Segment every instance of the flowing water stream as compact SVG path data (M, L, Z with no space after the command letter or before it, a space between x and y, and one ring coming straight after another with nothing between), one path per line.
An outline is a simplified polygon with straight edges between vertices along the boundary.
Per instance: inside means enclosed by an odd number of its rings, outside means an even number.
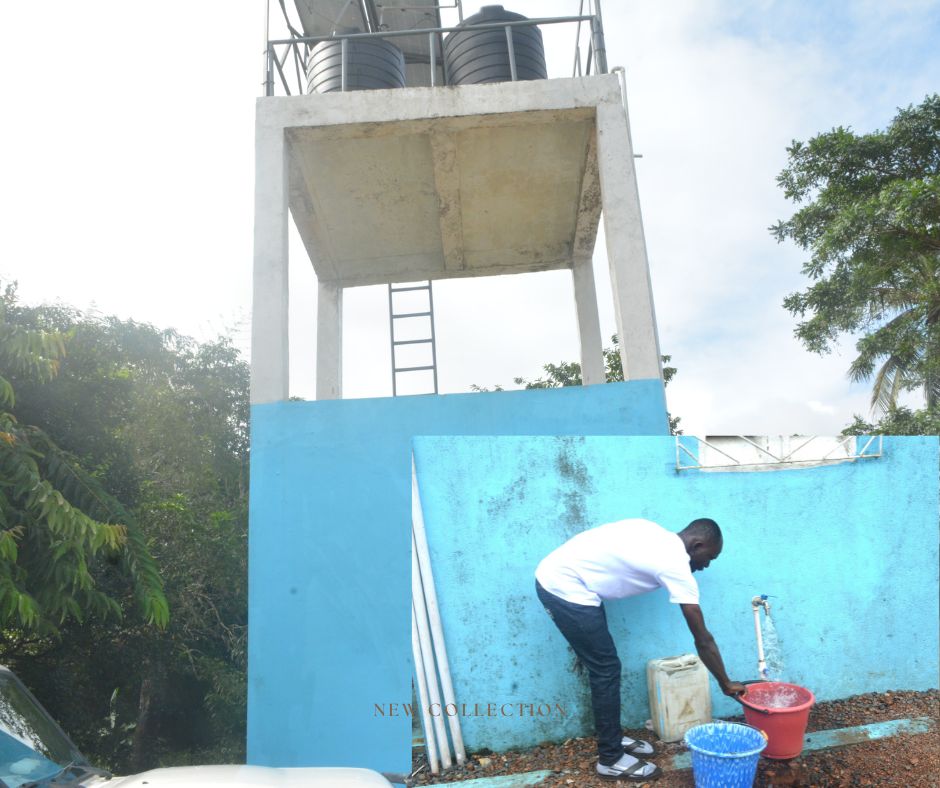
M778 636L773 620L768 614L762 617L761 627L766 668L766 678L771 681L783 681L785 672L784 664Z

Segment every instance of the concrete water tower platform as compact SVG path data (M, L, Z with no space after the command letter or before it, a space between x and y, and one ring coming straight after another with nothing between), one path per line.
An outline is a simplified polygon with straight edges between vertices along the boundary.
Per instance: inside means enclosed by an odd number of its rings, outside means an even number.
M353 763L382 771L403 772L410 766L411 719L376 717L374 704L412 697L411 586L412 457L415 435L663 435L669 432L629 129L621 84L616 74L573 79L262 98L257 102L252 373L247 762L283 766ZM571 268L585 386L560 389L342 400L342 290L353 285L550 270ZM288 229L293 216L317 277L317 402L289 401L289 329ZM625 382L601 385L605 379L592 256L600 217L604 216L607 251Z
M287 221L292 215L318 279L318 398L339 397L342 289L348 286L572 269L585 384L605 382L592 259L602 212L625 379L662 379L658 342L623 86L616 73L575 78L260 98L257 104L255 266L252 397L254 403L287 399Z

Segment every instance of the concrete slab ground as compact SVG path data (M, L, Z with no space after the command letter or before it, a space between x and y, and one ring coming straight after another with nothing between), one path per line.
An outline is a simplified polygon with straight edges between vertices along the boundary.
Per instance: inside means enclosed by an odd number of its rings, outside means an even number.
M908 719L899 719L835 729L811 732L804 737L803 756L815 752L871 742L907 734L936 734L937 725L929 716ZM539 785L554 772L547 770L540 770L511 775L505 775L454 782L449 784L468 788L511 788ZM682 752L665 759L655 758L656 762L665 773L692 769L690 753Z
M527 786L535 786L540 784L553 772L546 770L514 775L504 775L487 778L482 778L454 783L452 785L466 786L466 788L523 788Z

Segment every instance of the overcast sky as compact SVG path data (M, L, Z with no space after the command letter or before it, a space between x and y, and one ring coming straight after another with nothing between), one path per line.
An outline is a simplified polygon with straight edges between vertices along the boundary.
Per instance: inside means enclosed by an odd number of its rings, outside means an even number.
M766 227L793 212L774 183L791 142L843 124L862 132L885 127L897 110L940 88L940 2L932 0L829 2L790 0L607 1L604 8L609 66L625 66L641 198L661 344L679 371L666 396L688 433L836 433L857 413L867 413L868 389L845 378L853 346L823 359L807 353L792 336L795 321L780 305L785 295L803 286L801 250L774 242ZM55 1L6 3L0 15L6 35L2 51L6 109L3 127L0 278L17 280L24 303L61 302L175 329L203 340L228 333L247 354L251 300L254 102L261 89L264 2L212 3L194 0L147 4L99 0L87 4ZM537 377L543 363L578 358L570 274L549 274L442 282L435 285L441 391L467 391L471 384L511 386L514 376ZM385 288L347 290L345 305L344 387L347 397L391 394ZM292 244L292 394L313 397L315 279L295 235ZM573 55L573 30L546 35L551 76L568 76ZM602 237L594 258L604 336L615 332ZM576 13L577 1L514 0L506 7L530 16Z

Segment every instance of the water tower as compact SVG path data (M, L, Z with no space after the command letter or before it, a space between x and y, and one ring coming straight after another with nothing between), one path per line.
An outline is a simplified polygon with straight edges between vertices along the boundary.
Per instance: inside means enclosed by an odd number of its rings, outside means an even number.
M361 765L387 772L408 772L412 720L376 715L375 706L411 700L411 439L420 435L512 435L669 434L659 352L622 75L607 73L600 9L568 17L527 20L491 7L464 17L460 2L448 6L459 18L446 27L437 3L417 0L395 5L369 0L298 0L285 16L290 35L267 39L264 94L257 102L251 461L248 762L271 765ZM571 269L584 386L561 389L357 399L342 399L343 289L365 285L430 288L434 280L537 272ZM318 282L316 401L289 401L288 288L288 221L298 230ZM592 259L600 218L603 222L625 382L606 385ZM579 40L573 77L548 78L539 60L540 30L565 24Z

